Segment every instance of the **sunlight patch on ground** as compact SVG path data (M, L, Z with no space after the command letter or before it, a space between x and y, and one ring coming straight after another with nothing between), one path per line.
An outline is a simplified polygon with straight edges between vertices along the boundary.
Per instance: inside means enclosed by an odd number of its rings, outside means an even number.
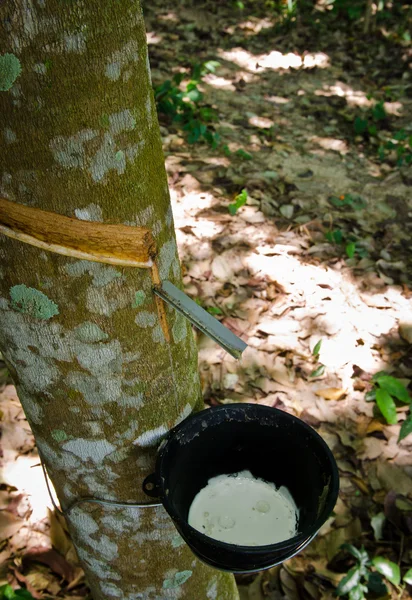
M253 276L263 275L277 281L287 294L295 294L299 289L306 299L306 310L294 310L292 315L279 320L276 314L268 315L268 319L273 321L272 334L276 335L277 328L281 325L284 330L290 324L292 334L296 329L296 318L301 321L296 337L308 338L311 351L319 337L323 338L319 361L332 369L344 369L346 364L357 364L366 371L377 370L384 367L374 348L378 337L388 335L396 324L395 310L387 310L367 305L348 271L337 271L326 267L306 264L297 257L286 254L284 248L279 252L274 244L272 256L250 253L244 261ZM398 306L406 305L400 288L392 288L387 292ZM357 343L362 338L362 344Z
M187 216L185 219L186 227L190 227L192 232L198 239L205 240L209 239L212 240L220 233L220 229L219 225L208 219L204 219L197 217L195 221L188 221Z
M32 511L28 520L32 523L40 521L46 517L48 508L53 509L53 507L45 482L42 469L39 465L39 458L35 456L18 456L17 453L13 461L10 456L5 462L2 475L2 481L10 486L15 487L29 496L29 500Z
M164 14L158 15L157 19L160 21L166 21L179 22L180 19L179 18L177 14L173 11L169 11L168 13Z
M311 68L316 67L321 68L325 68L329 66L329 57L325 54L321 52L315 53L307 53L303 57L295 53L282 54L281 52L274 50L268 54L254 55L242 48L238 47L228 51L220 50L218 53L221 59L227 60L236 64L240 67L256 73L261 72L267 69L278 70L287 70L291 68L297 69L300 68Z
M156 32L147 32L146 35L147 44L149 45L152 44L156 44L160 43L163 39L163 36L155 33Z
M355 90L343 82L338 81L333 85L327 85L321 90L315 91L315 95L328 97L337 96L346 98L347 102L349 106L356 106L368 108L372 107L376 104L376 100L367 97L366 93L360 90ZM389 114L399 116L403 107L401 102L385 102L384 105L385 111Z
M257 34L261 32L262 30L271 28L274 24L273 21L267 18L255 18L251 17L251 18L232 26L230 26L224 31L230 35L234 35L237 29L242 29L244 37L249 37Z
M37 452L33 454L32 449L34 444L33 435L25 419L24 414L13 385L8 385L1 393L0 413L2 413L1 447L2 451L2 483L26 493L29 497L31 512L29 521L33 524L47 517L47 508L52 506L45 482Z
M258 115L253 115L253 116L249 118L249 123L255 127L266 129L271 127L275 125L274 121L273 120L266 117L256 116Z
M258 393L259 402L271 405L275 398L274 394L281 393L282 402L298 413L304 409L313 412L330 422L334 422L339 412L336 405L317 396L316 391L333 388L343 389L347 400L339 402L340 409L356 417L357 403L362 401L362 412L372 417L372 405L364 402L363 396L354 391L354 365L368 373L374 373L388 368L387 355L381 353L382 339L391 339L403 312L410 310L411 302L402 295L402 288L397 286L373 293L361 290L351 271L342 260L341 269L308 263L300 256L302 239L291 231L277 234L278 244L258 243L264 223L260 223L242 228L244 240L249 247L231 247L218 254L205 252L200 260L190 260L186 285L193 278L201 286L192 290L205 302L220 305L225 313L236 302L238 318L229 317L224 323L239 335L243 335L249 346L239 364L234 362L213 345L201 343L200 356L201 364L220 365L215 375L223 379L226 373L238 374L232 391L226 390L227 398L237 398L236 393L245 395L245 388L257 386L263 393L263 398ZM313 347L322 339L318 361L326 368L325 374L318 380L295 375L295 368L314 369L310 366ZM237 297L239 286L249 282L264 282L262 301L256 293L252 296ZM266 358L273 363L275 356L280 352L294 353L293 365L288 366L280 357L276 369L266 366ZM238 291L224 297L216 296L215 290L221 289L223 281L232 284ZM271 302L264 302L266 291L272 287L276 281L276 292ZM186 261L193 245L185 239L186 244L182 251ZM289 395L288 388L294 389Z
M266 100L275 104L280 104L278 105L286 104L290 102L290 99L282 97L276 96L268 96L264 98L266 99Z
M171 191L171 199L173 207L173 213L175 221L180 218L182 218L186 215L195 215L205 209L210 208L214 205L216 201L213 195L199 190L200 191L194 191L186 192L182 198L179 198L178 195Z
M332 150L341 154L348 154L349 150L347 143L343 140L332 138L314 136L310 138L310 141L317 144L323 148L327 150Z
M215 75L210 73L203 77L203 82L215 88L222 89L229 91L236 91L236 88L233 84L231 80L221 77Z

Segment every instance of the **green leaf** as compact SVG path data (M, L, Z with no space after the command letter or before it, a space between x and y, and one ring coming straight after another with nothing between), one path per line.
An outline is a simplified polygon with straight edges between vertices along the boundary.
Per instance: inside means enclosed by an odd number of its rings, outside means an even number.
M398 565L382 557L378 556L373 559L372 563L378 572L382 575L389 581L396 586L400 584L401 577L400 574L400 569Z
M32 595L28 590L23 589L19 589L15 591L15 595L14 598L26 600L34 600L33 596Z
M203 74L203 65L201 64L197 64L193 67L192 76L192 82L199 82Z
M246 189L245 188L241 190L241 192L235 197L235 201L238 203L241 203L241 205L244 205L246 202L248 198L248 193Z
M368 591L366 587L360 584L352 588L349 592L349 600L363 600L365 596L364 595L364 591Z
M382 389L376 389L376 402L381 412L388 424L396 424L397 422L396 406L394 401L392 397L386 390Z
M360 258L363 258L368 256L369 254L368 250L365 248L361 246L357 247L357 253Z
M376 383L377 379L384 375L387 375L386 371L380 371L378 372L372 376L372 381Z
M362 209L366 207L367 206L367 202L365 199L358 195L354 194L349 194L345 195L345 199L346 198L348 203L353 209L357 211Z
M223 314L223 311L218 307L213 306L209 306L208 308L207 306L207 312L208 312L213 315L219 315Z
M404 129L402 129L398 131L393 135L393 139L397 140L398 141L404 141L407 137L407 135Z
M11 585L7 584L0 587L0 599L3 600L14 600L15 598L15 593Z
M235 198L235 202L230 204L228 208L231 215L232 215L236 214L237 210L241 207L246 204L248 198L248 194L246 189L242 189L242 190Z
M360 583L361 575L359 568L357 566L350 569L348 573L342 578L336 590L336 596L342 596L347 594Z
M403 582L409 584L407 585L412 585L412 568L408 570L403 577Z
M212 133L214 132L208 130L204 135L205 138L208 142L214 149L217 148L220 143L221 139L220 135L217 133Z
M350 544L345 543L341 545L341 550L345 550L351 554L357 559L359 563L365 564L369 561L369 557L368 554L364 548L358 549L354 546Z
M324 374L325 370L325 366L323 365L319 365L315 370L310 373L310 377L318 377Z
M3 600L5 597L4 593L6 588L7 588L7 584L0 587L0 600Z
M318 341L314 347L312 353L313 356L318 356L321 348L322 343L322 339Z
M386 112L384 107L384 103L385 102L381 101L376 104L375 105L372 110L372 115L375 121L378 121L386 119Z
M399 435L398 441L400 441L412 433L412 414L408 414L407 418L402 423Z
M210 60L211 61L206 61L203 65L203 70L206 71L214 73L216 69L217 68L221 65L220 64L218 61Z
M385 390L392 396L393 396L402 402L409 404L412 401L406 388L399 380L394 377L387 375L381 375L375 380L379 387Z
M375 572L371 572L368 577L368 590L373 593L379 597L385 596L388 592L387 586L384 582L380 573Z
M331 204L336 207L339 208L345 205L345 201L340 198L335 196L333 196L328 199Z
M325 237L332 243L341 244L343 240L343 234L341 230L333 230L335 231L325 233Z
M355 133L356 135L360 135L364 133L367 129L368 125L368 121L359 117L356 117L354 123L354 127Z
M376 391L377 390L373 389L369 391L365 394L365 400L368 402L375 401L376 399Z
M374 533L375 540L379 540L383 538L383 528L385 521L385 516L383 512L380 512L372 517L371 520L371 525L373 529Z
M191 144L195 143L199 140L201 133L199 127L195 126L190 132L188 138L188 143Z
M234 153L238 156L246 160L250 160L252 159L252 155L242 149L239 149Z
M179 86L181 82L182 82L186 75L185 73L177 73L173 76L173 80L177 87L178 86Z
M358 6L351 6L349 5L347 9L347 13L350 20L355 20L353 21L359 20L362 14L362 9Z
M351 242L347 244L345 249L346 253L349 258L353 258L355 254L356 250L356 244L355 242Z
M216 119L216 112L213 108L209 107L205 106L207 107L201 107L199 110L199 116L202 120L207 121L211 121Z
M195 87L186 93L186 97L190 99L191 101L196 103L200 101L202 98L202 93Z

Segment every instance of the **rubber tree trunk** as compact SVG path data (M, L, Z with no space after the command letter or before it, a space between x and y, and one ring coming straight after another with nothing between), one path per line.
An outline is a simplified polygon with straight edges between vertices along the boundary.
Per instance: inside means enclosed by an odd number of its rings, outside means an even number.
M121 501L143 501L142 480L153 468L156 445L164 432L201 406L195 343L189 324L171 309L167 313L172 342L165 342L153 297L150 270L118 267L61 256L0 235L1 272L0 287L0 348L10 368L21 401L63 508L67 508L77 498L88 496ZM0 57L0 117L2 142L0 178L0 195L15 202L83 220L149 227L155 237L158 249L160 276L180 285L180 271L160 138L150 79L145 31L140 7L136 0L70 0L11 0L0 4L0 35L3 53ZM69 528L95 599L155 600L176 598L233 600L239 598L233 576L213 570L200 563L182 541L163 508L124 508L82 503L70 513Z

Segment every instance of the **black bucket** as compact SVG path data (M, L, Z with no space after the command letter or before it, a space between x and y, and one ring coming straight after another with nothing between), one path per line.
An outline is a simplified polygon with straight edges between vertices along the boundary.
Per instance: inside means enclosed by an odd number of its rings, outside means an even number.
M150 497L158 497L173 520L177 529L195 554L204 562L216 568L236 573L254 572L268 568L291 558L311 541L332 512L337 499L339 484L338 470L333 455L324 441L313 429L301 420L281 410L254 404L234 404L210 408L190 416L169 432L159 447L155 473L148 476L143 483L143 489ZM274 483L277 487L286 486L293 497L299 510L298 533L292 538L272 545L256 546L244 546L218 541L207 536L188 525L188 515L191 504L197 493L207 485L209 479L218 475L237 473L248 469L254 476Z

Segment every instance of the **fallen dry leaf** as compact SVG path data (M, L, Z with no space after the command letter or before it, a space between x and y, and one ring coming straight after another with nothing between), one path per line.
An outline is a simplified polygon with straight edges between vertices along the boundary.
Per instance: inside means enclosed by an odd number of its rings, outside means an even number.
M36 589L32 583L26 576L19 572L17 568L13 567L12 571L16 579L20 584L24 584L33 597L33 598L37 599L41 599L44 595Z
M361 492L365 495L369 495L369 490L367 484L360 478L356 476L352 477L351 476L351 480Z
M339 388L324 388L326 389L315 390L315 394L325 399L326 400L342 400L347 395L347 391L345 389Z
M370 437L363 440L364 448L363 452L359 456L360 458L366 460L373 460L382 455L384 445L384 441L381 440L374 437Z
M373 419L369 424L366 430L367 435L368 434L376 432L380 432L384 430L385 425L386 424L381 421L376 420L378 419Z
M56 511L48 510L48 514L50 525L50 537L52 545L61 555L65 557L70 550L73 545L68 534L67 527L64 517L59 515Z
M17 517L12 513L3 509L0 513L0 541L6 540L11 537L18 532L21 527L25 524L24 520Z
M46 565L55 573L59 575L69 583L74 579L75 573L75 567L67 561L61 554L54 549L46 549L42 547L35 547L25 554L23 558L24 562L33 562L31 561L39 562Z
M382 485L388 492L394 490L401 494L412 498L412 480L404 470L394 464L382 461L377 461L377 469L376 473L378 478Z

